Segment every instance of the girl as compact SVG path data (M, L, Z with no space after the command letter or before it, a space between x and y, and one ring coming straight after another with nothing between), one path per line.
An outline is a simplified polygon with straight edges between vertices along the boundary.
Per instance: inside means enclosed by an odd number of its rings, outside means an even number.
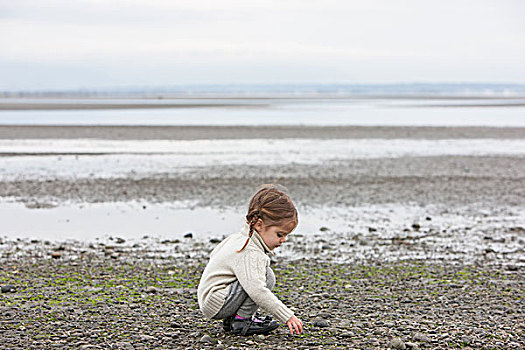
M256 334L265 334L277 328L280 324L269 317L261 318L254 316L259 306L269 312L282 322L287 324L292 335L302 333L303 323L271 291L275 284L275 275L270 266L270 254L274 254L273 250L285 242L287 237L295 228L298 222L297 210L289 197L274 185L262 185L250 200L248 212L246 216L247 225L244 230L225 239L212 251L209 262L202 275L198 289L198 300L201 311L208 319L223 319L223 328L235 334L247 335Z

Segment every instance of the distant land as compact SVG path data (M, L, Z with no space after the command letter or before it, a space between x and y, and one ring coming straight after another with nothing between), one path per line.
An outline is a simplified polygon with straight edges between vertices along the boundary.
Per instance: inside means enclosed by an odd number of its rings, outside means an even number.
M6 98L15 97L102 97L106 96L119 97L164 98L171 98L179 96L190 98L191 96L200 97L208 95L215 96L257 97L276 96L285 97L308 96L346 96L377 97L383 96L391 98L398 97L459 97L499 98L525 96L525 84L487 83L414 83L368 84L233 84L216 84L180 85L149 87L117 87L109 89L44 90L14 91L0 91L0 97Z

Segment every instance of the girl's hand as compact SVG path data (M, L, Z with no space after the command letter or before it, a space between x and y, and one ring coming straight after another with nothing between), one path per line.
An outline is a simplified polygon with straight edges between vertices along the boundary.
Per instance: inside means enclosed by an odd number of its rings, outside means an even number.
M301 320L294 316L292 316L286 323L288 326L290 330L290 334L293 335L295 329L296 334L298 334L302 333L303 328L303 324Z

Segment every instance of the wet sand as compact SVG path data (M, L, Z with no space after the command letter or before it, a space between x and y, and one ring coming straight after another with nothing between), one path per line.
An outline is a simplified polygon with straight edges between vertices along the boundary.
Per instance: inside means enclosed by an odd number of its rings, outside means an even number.
M294 138L337 139L358 139L371 138L394 139L398 138L411 139L469 139L482 138L505 139L525 139L525 128L511 127L398 127L372 126L325 126L321 127L311 126L22 126L0 125L0 139L68 139L85 138L119 140L185 140L208 139L228 139L273 138L277 139Z

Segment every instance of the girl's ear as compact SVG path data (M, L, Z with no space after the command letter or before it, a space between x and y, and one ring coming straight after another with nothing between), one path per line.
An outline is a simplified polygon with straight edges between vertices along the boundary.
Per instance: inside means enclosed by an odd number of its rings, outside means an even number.
M254 225L254 228L259 234L263 226L263 221L259 218Z

